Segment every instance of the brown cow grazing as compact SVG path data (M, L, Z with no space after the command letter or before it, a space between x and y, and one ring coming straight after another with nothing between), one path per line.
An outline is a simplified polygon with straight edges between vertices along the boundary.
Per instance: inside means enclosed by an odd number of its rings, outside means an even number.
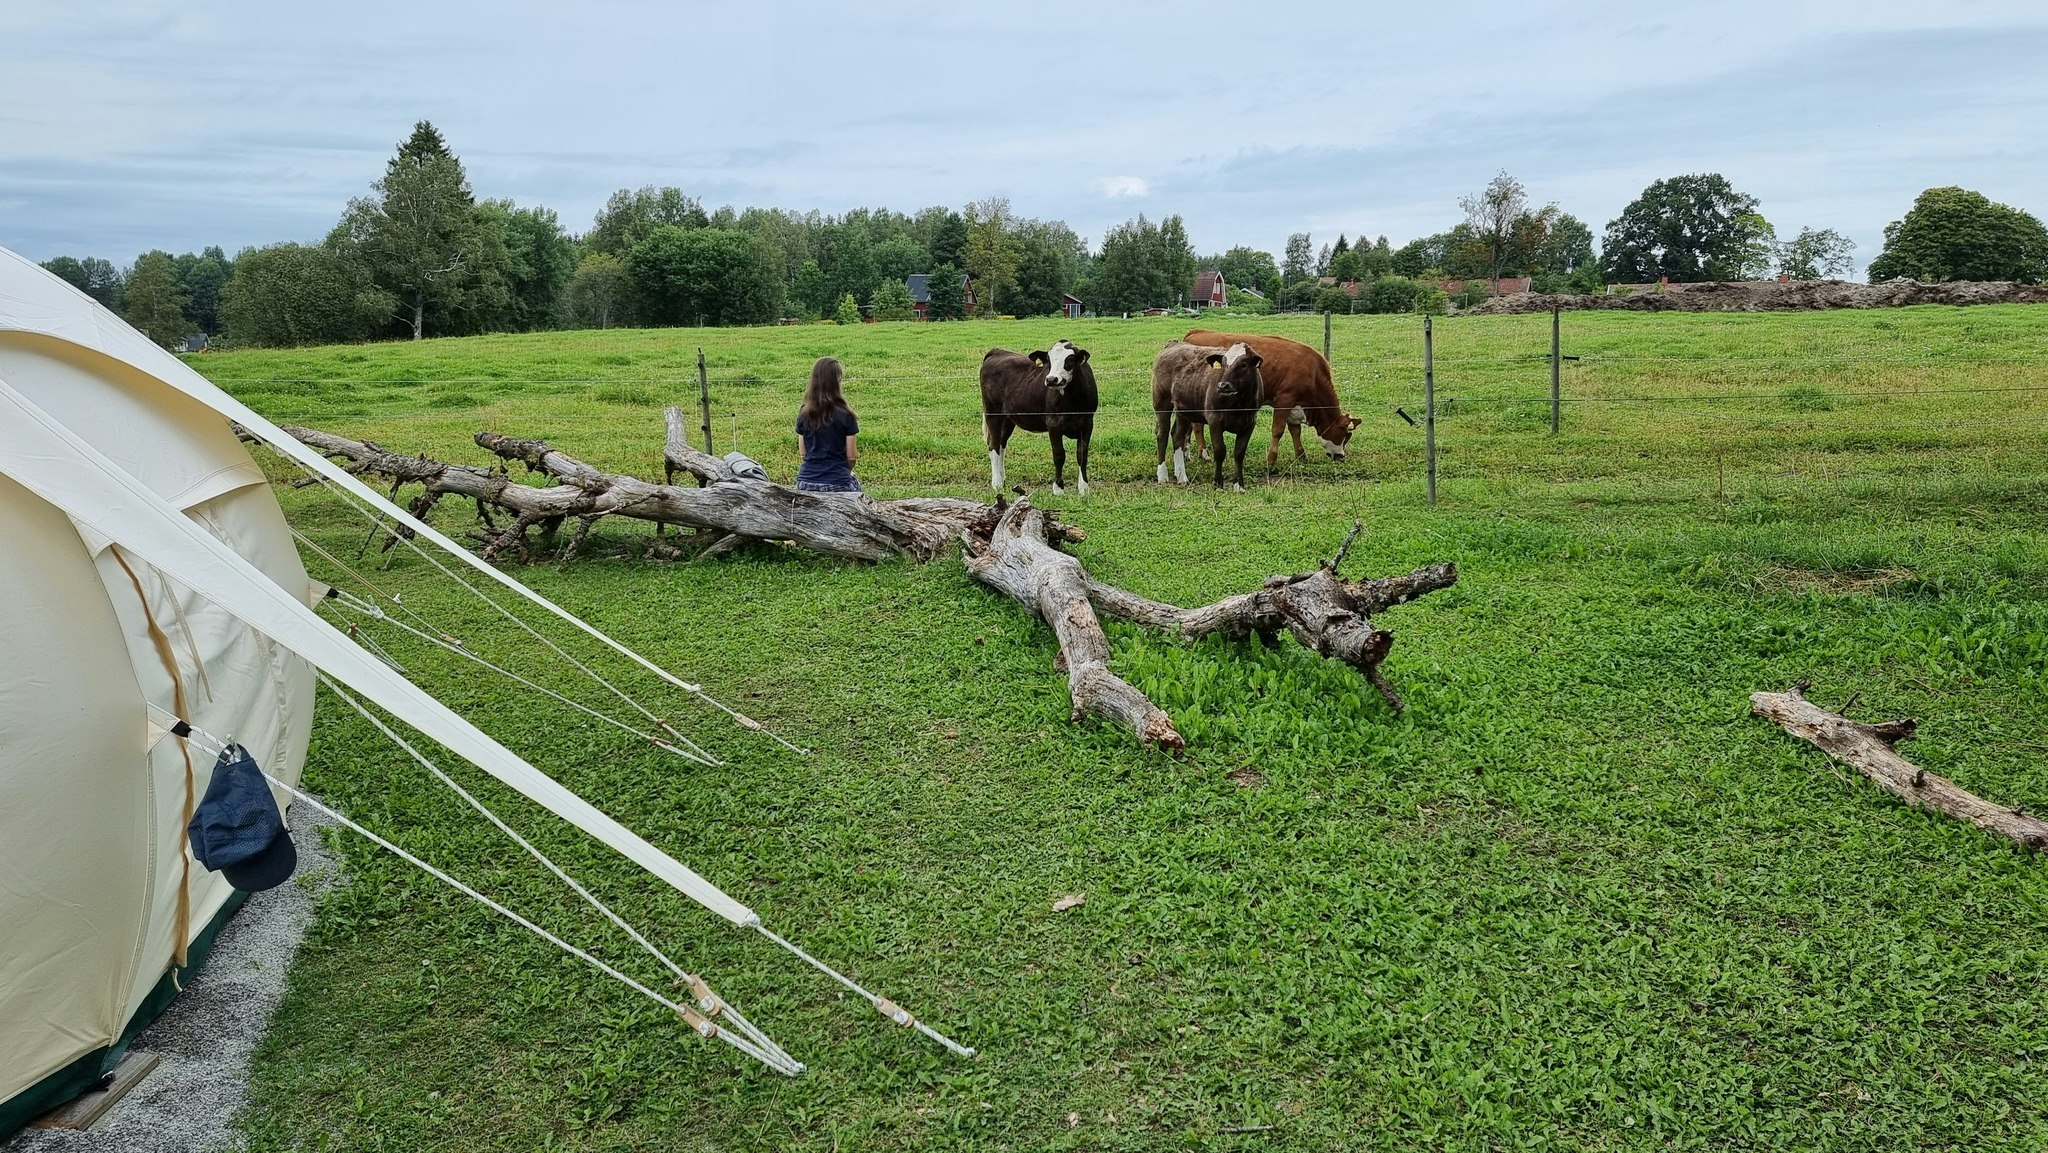
M1215 446L1215 486L1222 488L1226 432L1236 433L1234 488L1243 492L1243 462L1248 438L1255 429L1264 394L1260 356L1240 341L1224 351L1173 341L1157 355L1153 368L1153 402L1156 416L1157 476L1160 483L1167 481L1166 450L1170 429L1174 447L1174 474L1179 483L1187 483L1186 465L1189 434L1206 427Z
M1362 421L1341 411L1329 363L1315 349L1299 342L1276 336L1249 334L1229 334L1199 329L1188 332L1184 338L1187 343L1220 349L1242 342L1262 357L1267 402L1274 408L1267 467L1276 468L1283 428L1291 432L1297 459L1305 459L1300 428L1305 422L1316 429L1327 455L1334 460L1344 460L1349 439Z
M1047 349L1022 355L995 348L986 353L980 374L986 442L989 447L993 489L1002 493L1006 484L1005 455L1007 442L1014 429L1049 434L1055 471L1053 493L1061 493L1065 460L1064 436L1077 441L1078 495L1087 496L1088 451L1099 395L1087 352L1062 339Z

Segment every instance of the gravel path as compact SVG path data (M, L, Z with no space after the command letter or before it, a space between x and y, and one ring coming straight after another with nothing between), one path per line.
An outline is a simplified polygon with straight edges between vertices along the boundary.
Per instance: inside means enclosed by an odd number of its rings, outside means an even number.
M132 1051L157 1053L162 1063L88 1132L28 1129L0 1145L0 1153L209 1153L242 1148L243 1140L233 1121L246 1099L251 1057L283 995L288 967L312 921L314 899L334 878L334 861L315 829L328 821L319 814L303 811L292 814L293 834L300 862L295 881L252 896L222 931L201 973L132 1047Z

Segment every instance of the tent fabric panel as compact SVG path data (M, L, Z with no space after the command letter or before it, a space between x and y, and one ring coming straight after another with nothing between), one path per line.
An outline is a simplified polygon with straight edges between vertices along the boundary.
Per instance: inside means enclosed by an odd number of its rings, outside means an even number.
M242 424L250 433L311 472L338 486L385 516L394 519L469 567L588 635L668 683L691 692L701 691L544 597L442 534L439 530L364 484L360 479L282 432L274 423L224 391L75 288L16 253L0 247L0 330L67 342L104 354L164 383L224 417Z
M62 512L6 477L0 478L0 584L9 602L0 614L0 652L6 655L9 676L0 680L0 934L0 1100L8 1099L79 1056L114 1042L123 1024L148 894L151 842L146 766L147 716L117 619L80 538Z
M67 513L243 619L417 729L735 924L750 926L760 922L753 912L520 758L347 639L302 602L300 593L281 589L245 561L0 381L0 469L64 509Z
M309 579L282 510L267 484L261 487L236 489L186 509L188 515L237 552L266 577L308 606L317 605L326 587ZM316 678L311 664L235 617L234 628L251 634L262 645L269 659L268 682L276 735L259 745L243 740L253 750L267 750L268 759L261 762L270 774L293 785L299 781L312 726Z
M89 349L30 334L0 332L0 378L177 508L187 508L240 487L266 484L266 478L225 420L208 406L126 362Z
M116 1042L83 1055L12 1096L0 1095L0 1142L43 1114L79 1096L119 1063L135 1039L155 1021L210 960L211 951L226 924L245 902L248 895L232 889L195 935L189 947L187 965L164 973L129 1017Z
M312 721L314 684L311 666L233 615L137 558L108 552L96 558L100 576L124 624L131 657L148 699L165 713L177 714L168 674L147 632L153 621L168 640L186 702L183 716L204 730L243 743L268 772L291 784L298 782ZM149 936L127 995L130 1007L137 1006L174 958L177 932L195 933L232 888L190 858L185 842L188 760L182 741L170 740L155 745L150 761L158 851ZM186 511L185 515L283 585L307 582L280 513L267 488L241 488ZM211 780L212 759L194 751L189 762L191 799L203 796ZM127 569L135 570L148 602L138 602ZM185 918L178 917L178 885L187 885Z

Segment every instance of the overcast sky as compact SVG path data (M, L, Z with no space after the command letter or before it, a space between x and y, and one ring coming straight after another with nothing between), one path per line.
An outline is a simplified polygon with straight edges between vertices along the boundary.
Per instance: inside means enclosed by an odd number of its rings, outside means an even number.
M0 4L0 243L39 260L65 252L130 262L138 252L318 239L420 117L434 121L466 163L477 194L554 207L575 232L616 187L673 183L706 202L826 210L881 205L905 211L1005 194L1020 215L1064 219L1091 240L1130 215L1181 213L1203 252L1243 243L1279 252L1289 232L1387 234L1395 243L1454 224L1458 200L1503 168L1598 231L1653 178L1716 170L1756 197L1781 234L1830 226L1857 240L1859 268L1921 188L1954 183L2048 216L2048 7L2037 0L1674 3L1242 4L1105 5L544 3L353 5L102 0L7 0Z

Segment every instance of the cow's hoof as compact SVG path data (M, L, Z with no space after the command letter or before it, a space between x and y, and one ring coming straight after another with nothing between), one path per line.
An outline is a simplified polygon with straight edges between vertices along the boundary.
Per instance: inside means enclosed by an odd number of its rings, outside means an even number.
M1157 482L1163 484L1167 482L1168 478L1168 468L1163 462L1157 466Z
M1232 487L1235 492L1242 493L1246 491L1244 487L1241 483L1233 483Z
M1064 495L1064 490L1060 485L1056 484L1052 486L1051 490L1054 495Z
M1077 495L1084 498L1088 495L1088 486L1086 480L1081 480L1077 482Z
M1204 449L1201 454L1201 459L1205 461L1211 461L1213 458L1210 450Z

